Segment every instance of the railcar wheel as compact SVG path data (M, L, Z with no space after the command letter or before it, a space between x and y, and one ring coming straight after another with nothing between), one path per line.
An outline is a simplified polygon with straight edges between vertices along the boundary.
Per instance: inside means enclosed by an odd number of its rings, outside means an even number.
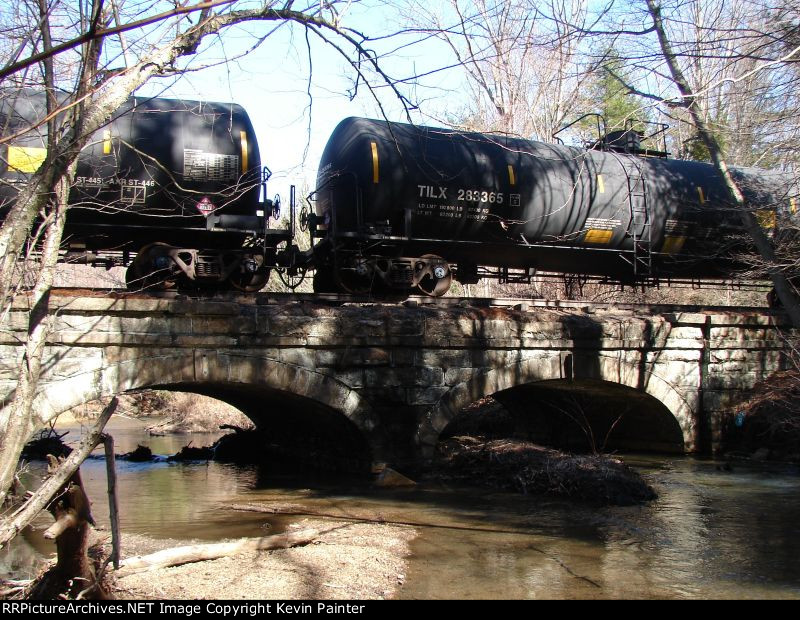
M341 265L338 260L334 273L336 288L341 292L358 295L369 293L372 289L374 276L369 267L367 259L361 256L354 256L352 259L348 260L347 264Z
M156 290L169 290L175 288L177 284L177 275L173 268L174 262L169 253L172 247L164 243L157 242L145 246L140 250L126 272L126 285L133 290L151 289Z
M438 256L429 254L420 258L429 260L427 265L422 266L423 273L418 285L419 290L426 295L433 297L439 297L444 295L450 288L452 281L452 271L448 263ZM421 262L416 264L423 265Z
M133 291L139 290L143 288L143 284L142 277L136 268L135 263L131 263L125 271L125 281L127 289Z
M266 264L265 257L257 255L250 256L241 261L241 265L229 276L229 281L232 287L243 292L252 293L260 291L267 283L269 279L271 270Z

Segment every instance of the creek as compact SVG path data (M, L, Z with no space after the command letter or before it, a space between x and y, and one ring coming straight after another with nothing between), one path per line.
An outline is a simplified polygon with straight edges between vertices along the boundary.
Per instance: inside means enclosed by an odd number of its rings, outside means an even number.
M257 467L215 463L117 462L122 530L155 538L197 539L203 541L278 533L304 517L235 511L226 506L245 503L290 504L300 512L371 515L380 520L419 523L404 583L396 596L409 599L600 598L800 598L800 472L796 466L734 462L730 472L719 462L682 456L624 456L624 460L644 475L660 496L648 504L629 507L600 507L547 497L530 497L483 489L426 483L408 490L374 488L368 479L277 475ZM107 429L115 438L117 454L133 450L138 443L149 445L155 454L171 455L191 441L196 446L211 444L216 435L148 437L138 421L114 419ZM0 555L0 575L22 577L35 558L54 554L54 545L42 538L42 532L53 520L45 514ZM99 527L108 528L104 460L92 457L81 469ZM43 465L32 464L28 475L31 480L40 475Z

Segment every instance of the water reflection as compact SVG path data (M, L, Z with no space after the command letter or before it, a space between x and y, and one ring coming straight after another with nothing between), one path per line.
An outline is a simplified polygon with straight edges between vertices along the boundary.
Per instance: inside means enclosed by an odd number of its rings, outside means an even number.
M123 530L160 538L192 538L208 540L280 532L303 515L271 515L230 510L229 504L256 503L290 505L296 511L421 524L400 598L800 598L800 566L796 561L800 547L800 497L797 470L735 467L733 472L718 471L714 462L675 457L638 459L633 463L649 477L661 498L645 506L600 508L548 498L527 497L467 488L447 489L430 484L403 491L375 490L362 480L277 477L256 468L216 464L118 463ZM189 441L185 436L147 440L138 429L113 429L120 453L146 442L156 453L173 454ZM82 469L98 523L107 526L104 461L91 460ZM27 548L18 543L1 560L18 572L34 548L50 553L53 548L29 531ZM45 514L39 527L42 531L51 522Z

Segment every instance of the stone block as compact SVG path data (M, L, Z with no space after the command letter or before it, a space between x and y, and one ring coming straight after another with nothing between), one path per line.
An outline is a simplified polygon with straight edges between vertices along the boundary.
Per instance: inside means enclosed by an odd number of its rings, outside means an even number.
M248 334L236 336L236 346L241 349L246 349L257 350L265 348L271 349L276 348L306 346L312 346L305 337L280 336L266 335L265 334L249 335Z
M97 359L91 360L86 359L80 360L61 360L52 366L45 364L46 371L43 375L48 380L52 382L73 377L102 369L104 365L102 358L98 355Z
M172 346L176 345L176 337L169 334L135 333L98 332L72 331L62 330L51 335L48 341L56 344L86 346L96 346L100 347L111 346L157 347Z
M706 383L704 387L711 390L750 390L759 381L766 377L763 374L751 372L741 372L739 373L717 373L709 374Z
M447 368L444 373L443 383L447 386L453 386L470 381L474 377L478 374L485 374L489 369L461 368Z
M444 376L441 368L420 367L404 368L391 368L370 369L364 370L364 386L369 387L385 386L396 387L410 387L437 386L442 385Z
M258 385L263 384L270 368L280 363L278 359L279 352L275 350L264 351L262 355L246 355L236 352L227 352L227 356L229 363L229 380L233 382Z
M675 313L666 313L663 315L666 320L673 324L688 325L696 325L705 326L709 316L703 313L681 312L677 312Z
M714 349L709 352L709 361L712 363L716 363L730 361L734 361L743 362L749 359L751 359L754 353L739 349Z
M702 342L703 338L703 331L700 327L682 326L675 326L670 330L669 335L668 342L687 340L698 340Z
M4 345L0 347L0 380L5 380L9 379L16 380L19 372L19 366L22 360L24 350L20 347ZM54 357L54 362L58 359Z
M469 367L473 365L473 357L479 357L482 352L477 352L473 350L453 349L421 349L417 354L417 364L421 366L449 368L454 367Z
M175 347L182 348L193 348L215 350L237 346L239 342L238 338L234 336L223 336L201 335L181 335L173 336L172 341Z
M663 349L680 350L702 349L705 345L703 339L683 339L670 337L663 345Z
M662 349L646 352L646 358L648 363L655 363L668 364L674 362L690 362L699 363L703 357L703 353L702 349L695 348L693 349Z
M314 366L319 368L336 367L341 365L345 349L309 349L314 354Z
M398 319L394 318L388 321L388 334L392 335L413 336L421 336L425 333L426 327L426 322L422 316L417 316Z
M316 356L314 351L306 348L293 348L289 349L279 349L278 358L280 362L312 369L316 368Z
M362 388L358 388L357 391L361 398L367 402L375 406L380 405L392 407L407 405L407 388L385 386L387 387Z
M447 387L429 387L427 388L410 388L407 392L407 403L410 405L432 405L439 402L440 399L448 392L449 388Z
M253 334L257 332L257 324L254 316L216 317L198 316L191 318L191 331L195 334L209 334L213 335L220 334Z
M360 388L368 384L365 378L365 369L360 369L334 370L327 370L328 375L334 378L338 381L352 388Z
M711 327L709 334L709 339L713 341L722 341L727 340L733 343L742 343L754 340L759 340L772 341L780 339L774 328L760 328L756 327L748 328L737 327Z
M370 347L368 348L350 349L346 351L343 364L347 365L364 366L379 366L390 365L392 362L392 353L389 349Z
M742 313L724 313L720 314L713 314L709 315L709 321L712 326L735 326L758 327L772 327L776 325L775 317L764 314Z
M391 365L397 367L408 366L412 366L416 364L417 354L416 348L408 347L400 348L396 347L391 350Z

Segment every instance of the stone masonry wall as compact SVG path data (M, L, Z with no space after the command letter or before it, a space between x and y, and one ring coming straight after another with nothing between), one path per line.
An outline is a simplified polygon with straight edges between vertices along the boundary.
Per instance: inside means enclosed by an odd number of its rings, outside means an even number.
M446 308L369 304L327 306L319 303L261 304L257 298L240 302L155 299L135 296L53 298L53 334L47 351L41 393L36 404L40 425L70 407L99 397L152 385L215 386L229 391L239 386L266 390L263 394L292 393L343 414L368 438L376 459L399 460L429 458L439 434L462 407L481 397L525 383L555 379L596 379L621 384L647 393L664 403L682 428L687 451L709 450L718 436L721 412L747 394L754 384L782 366L782 341L773 317L754 313L696 313L662 312L652 315L630 310L567 310L531 307L528 311L506 309ZM12 393L27 323L26 307L20 302L0 326L0 396L7 401ZM252 397L243 406L255 421L265 415L263 398Z

